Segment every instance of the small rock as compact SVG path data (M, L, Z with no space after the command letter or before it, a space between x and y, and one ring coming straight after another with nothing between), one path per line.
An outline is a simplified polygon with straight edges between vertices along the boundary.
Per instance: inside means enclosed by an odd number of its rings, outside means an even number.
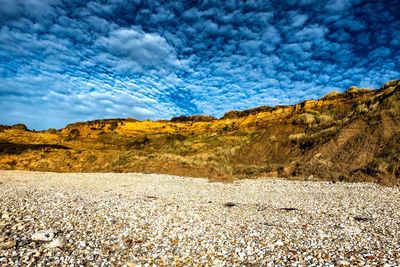
M214 259L213 262L213 266L224 266L225 264L224 265L225 262L219 259Z
M4 222L0 222L0 230L1 230L10 224Z
M355 221L364 222L365 221L369 221L370 219L366 217L360 216L355 216L354 219Z
M85 248L86 246L86 242L84 241L79 241L78 244L80 247Z
M281 208L281 210L286 211L297 211L298 209L297 208L289 207L284 207L286 208Z
M284 242L281 240L277 240L276 243L277 246L284 246Z
M350 263L348 261L344 260L337 260L336 262L336 266L350 266Z
M360 228L352 226L348 227L345 229L348 234L353 235L357 235L361 233L363 231Z
M242 260L244 260L246 256L247 255L243 252L238 252L237 254L239 259Z
M318 230L318 233L321 239L327 239L331 236L330 235L321 230Z
M233 207L237 205L233 202L228 202L223 205L226 207Z
M10 219L10 217L9 213L3 213L1 218L3 219L7 219L5 220Z
M47 245L48 248L61 248L65 246L66 242L65 238L61 236L53 240L49 243Z
M6 241L0 242L0 250L4 250L14 248L16 244L17 243L13 240L8 240L10 241Z
M21 223L18 223L12 226L11 229L14 230L23 230L25 228L24 223L20 222Z
M368 253L369 254L365 254L363 255L364 257L365 258L371 261L372 259L373 261L374 257L373 255Z
M40 242L49 242L54 239L55 235L55 234L53 230L42 230L44 231L39 231L35 233L31 236L31 240L33 241Z

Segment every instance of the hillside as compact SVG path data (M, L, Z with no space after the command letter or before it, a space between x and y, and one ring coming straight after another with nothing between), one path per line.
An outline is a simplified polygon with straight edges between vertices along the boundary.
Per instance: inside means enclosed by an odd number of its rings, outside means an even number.
M260 107L243 111L230 111L219 119L207 115L182 116L166 121L140 121L132 119L108 119L71 124L60 130L50 129L46 131L29 131L24 125L8 126L0 126L0 169L10 169L67 172L151 172L229 180L239 178L263 176L277 176L303 179L311 176L315 179L350 181L370 181L385 184L400 184L400 81L390 81L377 91L353 87L342 93L333 92L318 100L309 100L292 106Z

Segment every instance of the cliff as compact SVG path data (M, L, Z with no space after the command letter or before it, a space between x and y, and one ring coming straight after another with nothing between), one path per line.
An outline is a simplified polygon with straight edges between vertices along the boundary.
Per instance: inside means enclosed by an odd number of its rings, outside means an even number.
M68 125L63 129L38 132L29 131L20 125L0 127L0 169L8 169L73 172L152 172L192 176L204 176L215 179L231 179L262 176L279 176L303 179L312 175L313 179L349 181L369 181L387 184L400 184L400 81L390 81L377 90L352 87L343 93L333 92L318 100L309 100L295 105L271 107L262 107L241 111L230 111L219 119L204 115L174 117L169 121L140 121L132 119L111 119L76 123Z

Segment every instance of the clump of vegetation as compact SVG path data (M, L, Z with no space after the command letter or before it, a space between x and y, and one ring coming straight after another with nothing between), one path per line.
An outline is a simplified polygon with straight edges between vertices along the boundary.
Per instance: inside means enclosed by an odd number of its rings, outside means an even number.
M288 137L289 140L296 141L301 139L305 137L307 135L304 132L302 133L290 134Z
M364 170L366 174L376 177L380 175L391 175L400 178L400 136L397 135L390 140L390 141L374 159L366 166Z
M26 125L24 124L16 124L11 127L14 129L26 131L28 131L28 129Z
M15 167L17 165L17 161L15 160L13 160L6 163L11 167Z
M112 131L114 131L117 127L118 129L118 121L112 121L109 126L109 130Z
M107 144L120 146L124 146L126 142L126 138L125 138L119 134L114 132L107 132L101 131L99 134L100 139L103 143Z
M337 91L333 91L328 93L321 99L333 99L339 96L340 94L341 93Z
M88 161L88 162L92 163L96 161L97 159L98 158L94 155L89 155L87 159Z
M201 115L183 116L184 115L180 116L173 117L171 118L171 122L206 122L216 120L216 118L212 116L200 114Z
M293 118L292 123L295 125L305 125L310 126L316 122L315 116L313 114L307 113L303 113Z
M127 164L131 161L130 158L130 156L126 154L121 154L123 155L119 155L118 157L112 164L113 167L119 167L123 166Z
M368 106L365 104L360 104L362 105L357 105L356 109L356 113L359 115L367 114L369 110Z
M69 133L67 137L64 139L67 141L73 141L77 140L80 136L80 131L77 129L72 129Z
M125 139L124 146L128 149L137 149L142 148L148 144L150 143L150 139L146 136L141 136L141 137Z
M338 128L334 127L330 127L332 128L325 129L314 133L313 132L307 133L301 138L295 139L301 150L308 150L321 144L327 141L336 134Z
M316 119L316 123L321 127L327 127L331 126L334 122L334 121L331 115L324 114L320 114L315 117Z

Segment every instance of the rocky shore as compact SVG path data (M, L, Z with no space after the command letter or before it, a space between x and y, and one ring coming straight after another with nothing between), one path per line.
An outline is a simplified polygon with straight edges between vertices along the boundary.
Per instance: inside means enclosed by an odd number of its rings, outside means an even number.
M243 180L230 183L212 183L204 179L152 174L80 173L55 173L0 171L0 266L354 266L400 266L400 191L398 187L383 187L375 184L357 183L352 184L271 179Z

